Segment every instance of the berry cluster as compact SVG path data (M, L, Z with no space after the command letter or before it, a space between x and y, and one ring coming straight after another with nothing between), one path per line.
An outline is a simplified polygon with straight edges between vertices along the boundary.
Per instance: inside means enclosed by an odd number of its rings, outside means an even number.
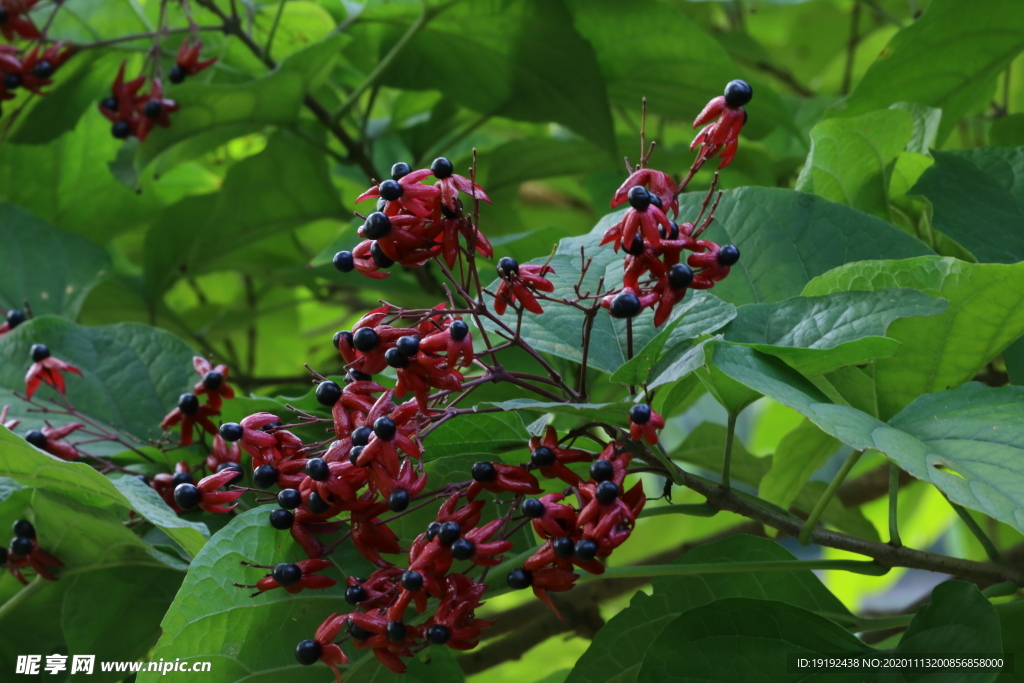
M59 560L40 549L36 536L36 530L32 523L27 520L17 520L13 526L14 537L8 548L0 548L0 566L4 566L22 585L29 585L23 574L25 567L30 567L40 576L44 579L52 581L58 580L50 572L48 567L58 567L63 566Z
M43 95L42 88L53 84L51 78L71 55L71 49L59 41L41 52L38 46L34 47L21 58L22 51L10 45L0 45L0 102L16 98L15 90L23 88L36 95ZM5 25L0 21L0 29Z
M231 399L235 395L232 387L226 383L230 368L222 364L215 367L204 358L197 356L192 359L194 368L201 378L195 385L192 392L185 393L180 396L176 407L164 419L161 424L161 429L167 430L171 427L180 425L181 445L186 447L192 443L194 427L198 425L209 434L217 435L217 428L209 418L218 414L224 399ZM205 396L207 400L206 405L200 402L199 396Z
M420 266L440 254L449 268L454 265L460 252L459 236L465 238L467 251L474 251L489 259L493 254L493 249L485 236L476 229L470 217L464 213L459 191L477 200L490 201L483 189L464 176L456 174L450 160L442 157L434 160L430 168L413 171L407 163L402 162L392 165L392 178L372 187L357 198L357 202L372 198L378 198L377 210L366 217L358 232L365 239L351 251L342 251L335 255L334 264L341 272L350 272L354 269L371 278L385 278L390 274L382 272L396 263L409 267ZM427 185L423 181L432 175L436 180L435 184Z
M111 89L111 96L100 101L99 110L113 124L111 132L115 138L122 139L134 136L141 142L146 139L154 126L170 127L170 114L180 110L179 104L173 100L165 98L161 79L154 77L151 82L149 93L140 94L140 90L145 86L147 78L144 74L125 82L126 63L122 63ZM187 76L195 74L213 64L217 59L198 61L202 44L198 42L192 43L185 41L177 54L176 63L169 75L172 83L182 83Z
M32 40L40 38L40 33L29 16L29 12L39 0L0 0L0 33L9 41L13 41L19 38Z

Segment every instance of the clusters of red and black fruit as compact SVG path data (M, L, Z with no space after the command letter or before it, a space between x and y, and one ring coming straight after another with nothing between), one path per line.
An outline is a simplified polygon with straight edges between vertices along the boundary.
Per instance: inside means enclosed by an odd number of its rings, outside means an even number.
M24 575L24 569L31 568L39 576L46 580L53 581L57 580L48 568L64 566L59 560L41 549L38 542L36 530L33 524L27 520L22 519L14 522L13 529L14 537L7 548L0 548L0 565L7 569L22 585L28 585L28 581Z
M144 73L129 81L125 81L126 63L122 63L111 89L111 95L100 102L99 108L101 113L113 123L111 133L116 138L123 139L135 136L140 142L146 139L154 126L170 127L170 114L179 111L179 103L165 97L162 81L157 77L152 77L149 93L140 94L148 79ZM178 52L175 65L171 70L169 76L172 83L181 83L189 76L197 73L213 64L216 58L200 62L199 57L202 43L185 41Z

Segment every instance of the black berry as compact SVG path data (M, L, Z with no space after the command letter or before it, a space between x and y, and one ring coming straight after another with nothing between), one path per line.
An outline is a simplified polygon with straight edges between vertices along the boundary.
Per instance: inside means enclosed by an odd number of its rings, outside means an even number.
M276 484L278 479L278 473L277 469L270 465L261 465L254 470L253 476L253 480L256 485L261 488L268 488Z
M222 424L219 430L219 434L224 441L231 442L235 442L241 439L244 434L244 429L240 424L232 422Z
M302 570L297 564L291 563L279 563L272 569L272 577L281 587L287 587L297 584L302 578Z
M309 496L307 500L307 506L310 512L316 515L321 515L327 513L331 508L330 504L322 498L318 492L314 491Z
M163 111L161 101L153 99L145 103L142 112L146 118L153 120L159 119Z
M107 97L100 102L100 107L108 111L118 111L118 100L113 97Z
M351 443L355 446L364 446L368 444L370 437L373 433L373 429L367 426L361 426L352 431L351 436Z
M390 233L392 226L390 218L382 212L373 212L367 217L363 226L363 236L368 239L376 240L385 237Z
M412 170L409 164L405 162L397 162L392 166L391 171L392 179L396 181L409 174Z
M174 490L173 497L177 506L183 510L191 510L198 506L201 500L202 495L198 488L192 484L186 483L181 483Z
M457 522L449 521L441 524L438 536L442 544L449 546L461 536L461 527Z
M731 107L740 107L749 103L752 98L752 87L744 80L737 79L729 82L725 87L724 94L727 105Z
M25 440L32 445L42 450L46 448L47 442L46 436L39 430L31 430L25 434Z
M679 236L679 229L678 224L674 221L670 221L671 228L667 233L663 225L659 224L658 228L659 236L663 239L676 240Z
M638 234L634 236L633 241L629 247L625 248L626 252L631 255L638 256L642 254L644 250L644 242L642 237Z
M301 505L302 501L301 493L297 489L288 488L280 491L277 496L277 501L281 508L285 510L293 510L297 508Z
M298 643L295 650L296 660L302 665L311 665L315 663L320 659L322 652L322 648L320 644L313 640L307 639Z
M400 621L392 621L387 623L386 628L386 633L389 641L396 643L403 642L406 638L407 629L405 624Z
M629 414L630 421L638 425L646 424L650 420L652 412L651 407L647 404L640 403L630 407Z
M202 381L203 387L209 391L218 391L223 384L224 379L222 373L212 370L204 374Z
M683 289L689 287L693 279L693 271L688 265L680 263L672 266L669 271L668 276L669 284L675 289Z
M520 508L523 514L527 517L535 519L544 515L545 511L545 505L539 499L533 498L528 498L523 501Z
M438 157L431 164L431 169L436 178L441 179L448 178L453 174L454 170L452 162L448 159L444 157Z
M129 123L125 121L118 121L113 124L111 131L113 137L119 139L127 139L131 134L131 127Z
M549 448L545 446L541 446L531 452L531 462L538 467L549 467L555 464L556 460L555 453Z
M320 458L313 458L308 460L304 471L315 481L327 481L330 477L330 469L328 463Z
M450 629L443 625L439 624L435 624L428 628L426 635L428 642L435 645L443 645L450 639L451 635Z
M614 297L609 308L610 313L613 317L620 318L632 318L639 314L641 309L641 305L637 296L631 292L627 291L623 291Z
M386 269L392 266L395 262L385 254L377 241L372 241L370 249L371 257L377 267Z
M334 381L327 380L320 383L317 387L315 393L317 401L322 405L328 407L334 406L340 398L342 394L342 388Z
M655 206L660 209L664 208L663 207L662 200L658 195L654 193L649 191L650 200L651 204Z
M619 492L619 486L612 481L603 481L597 486L596 497L599 502L606 505L612 503L618 498Z
M192 484L194 480L193 476L188 472L178 472L173 475L172 480L172 486L176 487L182 484Z
M562 536L561 537L557 537L551 542L556 556L566 558L573 557L575 553L575 545L570 537Z
M342 342L346 343L349 348L351 348L353 337L351 332L346 330L338 332L333 336L332 341L334 347L340 350Z
M409 357L415 356L419 352L420 338L418 335L407 335L398 339L396 346L397 351L403 355Z
M184 415L194 415L199 411L200 405L198 397L192 393L184 393L179 396L177 407Z
M641 186L633 186L628 192L627 196L630 206L638 211L644 211L649 207L652 202L651 196L647 189Z
M740 257L740 251L735 245L724 245L721 248L717 256L717 260L720 265L728 267L736 264Z
M238 463L230 462L219 463L216 470L218 473L228 469L231 469L237 472L236 476L225 483L225 486L237 483L245 477L240 466Z
M379 184L379 196L387 201L394 201L399 199L403 193L403 188L400 183L394 180L386 180Z
M42 60L33 67L33 74L36 78L43 79L48 79L55 71L51 63L45 60Z
M611 479L614 475L614 467L610 461L606 460L596 460L591 466L589 471L591 477L594 481L601 482Z
M358 466L358 460L362 452L363 452L364 446L356 446L351 449L349 456L350 463L354 466Z
M391 439L395 436L397 429L395 422L390 417L382 416L375 421L373 427L373 431L376 436L386 441Z
M179 65L175 65L169 72L169 79L171 83L178 84L183 83L187 76L187 71Z
M408 507L410 501L408 492L403 489L395 489L388 498L388 505L390 510L394 512L400 512L404 510Z
M366 589L360 585L355 585L347 588L345 592L345 601L352 605L356 605L366 600L368 596Z
M36 538L36 531L32 523L27 520L19 520L13 523L13 532L16 537L21 538L33 539Z
M26 538L18 537L13 539L10 545L10 554L21 557L29 555L34 548L32 539Z
M333 264L338 271L345 273L351 272L355 268L354 258L352 252L343 250L336 253L333 259Z
M471 470L471 475L474 480L480 483L489 483L494 481L497 476L497 471L492 463L482 461L474 464Z
M510 257L503 257L498 261L497 270L500 276L507 279L519 273L519 266L518 262Z
M413 570L406 570L401 574L400 579L401 586L406 590L411 591L411 592L420 590L423 586L424 582L423 576L418 572Z
M350 623L349 632L355 640L366 640L373 636L374 634L360 627L354 623Z
M50 357L51 354L47 346L38 343L32 345L30 349L30 355L33 362L40 362Z
M283 509L279 509L271 512L269 516L270 523L273 528L280 530L287 530L291 528L294 520L294 514L288 510Z
M463 320L457 320L452 322L449 328L449 333L452 339L456 341L462 341L469 334L469 327Z
M369 327L364 327L357 330L353 333L352 342L354 347L359 351L366 353L372 352L379 345L379 337L373 328Z
M7 312L5 319L10 329L14 329L26 320L26 315L22 310L12 309Z
M590 539L583 539L575 544L574 551L576 557L583 561L587 561L592 560L596 557L598 549L598 544L594 541Z
M385 360L388 366L396 368L403 368L409 365L410 360L408 356L402 354L397 347L393 347L385 352Z
M22 78L20 74L14 73L9 73L4 75L3 80L3 84L8 91L14 90L22 85Z
M527 570L520 568L512 569L507 576L507 583L509 587L515 590L520 590L529 587L532 583L532 574Z
M458 539L452 543L451 550L452 556L458 560L469 560L475 553L475 545L470 541L466 539Z

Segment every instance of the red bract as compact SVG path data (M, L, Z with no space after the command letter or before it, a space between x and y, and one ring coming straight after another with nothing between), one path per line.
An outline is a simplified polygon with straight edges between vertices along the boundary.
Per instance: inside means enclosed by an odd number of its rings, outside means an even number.
M637 404L629 410L630 424L630 436L635 440L645 440L653 446L659 442L657 431L665 427L665 422L663 418L646 404Z
M240 462L240 450L239 445L235 443L228 445L218 433L214 437L211 453L206 458L206 466L211 472L215 472L219 466L225 463L234 463L236 464Z
M704 126L690 145L691 151L701 145L699 156L705 159L711 158L721 150L721 162L718 168L723 168L733 161L738 148L738 137L748 117L742 106L730 106L726 96L720 96L712 99L695 119L693 127Z
M216 415L220 412L209 405L201 405L194 394L183 394L179 401L178 406L166 415L161 424L161 429L166 430L177 425L181 424L180 442L183 447L192 444L194 427L197 423L207 432L211 434L217 434L217 427L210 421L209 416Z
M31 430L25 437L28 442L53 456L66 460L78 460L80 455L76 448L70 444L62 442L68 435L85 426L82 422L73 422L59 427L44 426L41 430Z
M164 98L162 82L158 79L154 79L148 96L137 98L135 105L136 112L141 115L137 120L134 133L140 142L145 141L155 124L165 128L170 126L170 114L179 110L180 106L175 101Z
M383 665L396 674L403 674L406 670L406 666L401 657L412 657L411 648L417 645L417 640L423 636L422 627L409 626L401 622L389 621L384 614L376 613L370 614L354 613L347 616L349 620L370 636L364 639L354 639L353 643L356 649L372 649L374 655ZM390 624L399 624L400 628L396 629ZM402 638L394 638L397 632Z
M602 238L600 245L614 243L614 248L617 252L620 247L631 249L635 237L639 234L646 244L655 249L660 247L661 238L659 232L659 226L670 232L672 224L660 207L648 201L647 205L639 204L643 208L629 207L621 220L607 229Z
M369 199L382 197L388 202L383 211L390 216L397 215L401 209L415 216L426 218L434 217L439 211L440 190L437 186L424 185L422 181L433 174L430 169L422 169L409 173L397 180L387 180L380 184L371 188L356 198L356 203Z
M321 559L307 559L291 565L298 568L298 578L290 575L291 566L286 567L284 572L274 567L275 572L267 575L253 585L233 584L239 587L250 588L258 588L257 592L249 597L254 597L270 590L283 587L288 593L296 594L305 589L319 590L332 587L337 584L336 580L316 573L332 565L330 561ZM274 573L279 576L284 583L279 582Z
M225 506L221 504L235 501L243 495L244 491L221 491L217 490L226 485L238 475L236 471L228 469L205 477L194 487L200 494L197 505L205 511L213 513L225 513L231 511L235 506ZM189 484L181 484L175 491L175 499L181 507L186 508L181 503L181 496L178 490L183 486L192 486Z
M397 554L402 552L398 537L386 525L382 524L377 516L388 509L387 503L382 503L358 512L353 512L351 519L352 538L356 547L365 558L379 567L391 567L391 563L381 557L380 553Z
M57 42L40 54L38 47L33 48L26 57L22 65L21 74L21 85L34 94L43 95L40 89L53 83L50 78L65 62L71 56L71 49L61 42Z
M483 489L495 493L508 492L520 494L534 494L542 492L536 479L530 472L521 467L496 462L490 463L483 462L474 464L473 471L474 481L467 490L466 496L471 502Z
M35 39L40 37L40 33L27 14L39 0L0 0L0 7L6 15L6 19L0 23L0 32L8 41L14 41L18 37L26 39Z
M628 193L631 188L638 186L645 186L651 194L657 196L661 203L661 208L666 214L670 209L674 214L678 214L678 200L676 194L677 185L668 174L654 169L642 168L632 173L616 191L612 198L610 206L614 208L628 201Z
M0 409L0 425L9 430L13 431L13 429L19 425L21 421L18 419L7 419L9 409L9 405L4 405L2 409Z
M576 511L571 505L560 503L566 497L560 493L548 493L538 499L543 505L543 514L532 518L532 524L535 531L541 538L550 538L560 536L570 535L577 528Z
M174 490L176 486L175 481L183 479L190 483L194 480L191 476L191 469L187 462L183 461L179 461L175 466L173 474L165 473L156 474L150 481L149 486L154 489L175 512L181 512L183 511L174 500ZM175 477L175 475L189 475L186 477Z
M212 407L219 410L224 399L234 399L235 393L233 389L227 382L230 370L225 364L212 365L209 361L200 356L194 356L193 361L193 367L200 376L201 380L194 385L193 392L196 396L206 395L208 404Z
M111 88L111 97L101 102L99 106L100 112L114 124L113 133L118 138L125 138L136 133L141 118L135 111L138 91L143 87L146 77L141 75L130 81L125 82L125 72L126 62L122 62Z
M513 543L505 540L497 541L487 541L504 525L504 520L496 519L482 527L465 532L462 539L455 543L464 543L459 550L463 550L467 553L472 552L466 557L459 557L459 559L466 559L477 565L486 566L498 566L501 561L500 555L513 547Z
M514 272L502 271L499 261L499 273L501 277L501 282L497 289L494 307L495 312L500 315L504 314L508 304L514 304L517 298L525 309L536 314L540 314L544 311L530 289L549 293L554 291L554 284L543 277L548 273L555 273L554 269L546 264L530 264L518 265Z
M60 560L45 552L40 548L37 539L33 538L31 542L31 550L25 555L17 555L11 550L0 549L0 560L6 559L3 563L11 574L23 585L29 585L22 573L24 567L29 566L42 578L49 581L54 581L58 579L50 572L49 567L60 567L64 565Z
M531 457L536 466L545 478L559 478L571 486L575 486L582 481L578 475L565 466L570 463L589 462L593 457L591 453L580 449L566 448L560 447L556 431L553 427L547 426L543 440L539 437L532 437L529 442L531 453L536 454L539 449L546 449L538 456Z
M51 386L63 396L66 392L66 387L62 372L70 372L81 376L82 372L78 368L51 355L48 349L40 343L32 346L31 355L33 362L25 376L26 388L26 398L31 399L42 382Z
M296 656L302 664L311 664L316 661L320 661L328 665L332 670L338 683L342 682L339 666L346 664L349 660L338 645L332 642L349 619L348 615L340 616L335 612L327 618L318 628L314 636L313 640L300 643L296 651ZM311 659L306 660L307 653L311 653Z
M201 62L198 58L204 43L197 41L193 42L186 40L182 44L176 56L176 67L181 70L178 72L172 70L171 77L172 82L180 82L184 79L186 75L194 75L210 66L216 62L218 58L212 58ZM180 78L176 75L180 73Z

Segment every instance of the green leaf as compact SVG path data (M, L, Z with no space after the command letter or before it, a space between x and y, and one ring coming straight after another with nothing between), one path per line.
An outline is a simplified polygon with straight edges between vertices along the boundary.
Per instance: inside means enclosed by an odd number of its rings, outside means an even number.
M1000 619L994 607L981 593L976 585L960 581L947 581L936 586L932 593L931 601L920 609L908 627L894 653L895 656L911 657L939 653L951 657L962 655L1003 655L1000 633ZM991 683L999 676L998 671L949 672L945 680L969 683ZM893 671L881 678L885 683L919 679L915 676Z
M889 108L908 111L913 119L913 131L909 141L906 146L906 151L923 155L928 153L931 148L936 144L939 128L942 118L942 110L911 102L898 102Z
M925 171L913 189L913 193L924 195L934 206L934 227L958 242L983 263L1014 263L1024 260L1024 235L1019 228L1024 221L1024 147L1008 148L981 148L968 151L932 152L936 163Z
M24 370L31 364L29 350L33 343L46 343L53 355L78 367L83 376L67 374L67 397L80 412L96 420L124 431L140 439L159 436L161 419L177 404L177 398L194 384L196 378L191 360L195 354L178 338L159 329L136 323L128 323L99 327L83 327L59 318L44 316L22 324L0 342L0 386L24 392ZM25 402L17 401L11 405L11 414L25 420L38 420L38 414L27 412ZM46 404L49 397L58 396L49 386L41 386L33 400ZM115 454L125 449L115 444L94 444L88 450L113 447ZM57 415L55 421L60 424L74 419Z
M895 35L842 105L841 116L853 116L888 106L896 101L922 104L944 110L937 140L942 141L972 106L987 96L996 78L1024 47L1024 19L1015 0L992 0L980 12L967 12L959 0L934 0L921 17Z
M613 126L605 88L594 49L573 27L573 21L562 0L524 0L512 3L490 0L454 5L432 20L410 40L380 79L385 86L410 90L438 90L454 103L483 114L533 122L557 121L604 149L613 149ZM357 50L348 56L369 71L385 56L418 16L418 6L385 4L366 9L351 30ZM572 79L563 78L565 70L571 70Z
M811 130L811 148L804 168L796 185L797 190L814 193L827 199L845 204L883 219L889 219L889 189L891 169L897 157L907 145L913 131L913 120L908 112L896 108L868 113L854 118L824 120Z
M50 313L75 318L89 291L106 275L110 268L109 260L104 250L82 237L61 232L22 208L7 204L0 204L0 241L4 246L4 267L0 272L0 305L7 309L22 309L26 300L36 315Z
M849 612L822 584L812 572L762 572L715 574L654 578L652 595L637 592L628 607L617 614L597 633L587 651L580 659L565 683L630 683L637 680L641 663L660 632L680 614L725 598L764 598L788 602L804 609L847 616ZM794 560L789 552L775 542L745 535L739 535L697 547L675 561L679 564Z
M616 171L620 167L609 158L606 151L589 142L548 137L532 137L509 141L488 151L481 159L481 183L492 195L504 188L517 187L524 181L570 175L581 175L603 171Z
M808 610L784 602L743 597L721 599L682 613L667 625L648 649L636 681L640 683L693 683L711 681L718 683L747 683L751 681L793 682L809 680L807 672L787 673L786 654L797 653L808 657L824 653L862 653L872 651L855 636L833 622ZM855 671L826 680L849 681L860 680L861 676ZM765 663L775 661L774 667Z
M950 258L924 257L902 261L880 261L850 264L820 277L806 287L804 294L811 296L843 291L872 291L895 287L908 287L949 300L949 306L942 315L897 320L890 325L887 335L901 343L893 357L879 359L874 363L875 383L880 418L888 419L920 394L943 390L970 380L993 358L1024 333L1024 265L972 264Z
M783 189L747 187L723 192L721 201L715 213L716 218L705 237L720 244L732 243L738 246L742 255L739 263L731 269L730 276L715 286L715 296L736 305L775 302L799 295L805 284L815 277L845 263L866 260L909 257L931 253L922 243L883 221L841 204L834 203L816 196ZM696 192L681 195L680 210L682 220L697 217L703 197Z
M760 497L787 510L810 478L841 445L838 439L824 432L806 418L799 426L784 437L772 457L772 466L765 476L761 478L758 493Z
M648 389L653 389L660 386L674 382L696 371L701 370L705 363L705 351L710 342L720 340L721 334L696 343L690 342L684 342L669 350L654 366L649 373Z
M179 517L153 489L133 476L122 476L110 479L113 484L124 496L132 509L149 522L162 529L190 555L194 557L202 548L209 536L209 531L204 523L192 522Z
M326 161L322 153L292 133L281 129L270 137L265 150L232 166L228 172L221 190L215 194L185 198L164 212L148 232L145 245L145 267L147 292L154 301L184 275L192 276L213 270L220 258L259 239L323 218L341 217L342 209L336 191L329 178Z
M875 358L893 356L900 342L884 336L892 321L902 318L938 315L946 309L948 302L912 289L887 289L869 292L840 292L818 297L796 297L772 304L751 304L740 307L736 317L723 331L724 339L729 342L746 345L781 358L805 375L821 374L843 366L864 364Z
M250 83L232 84L188 82L174 88L174 98L182 108L173 115L173 125L167 128L156 127L143 145L138 146L135 163L139 173L158 157L178 144L202 135L209 144L206 150L193 148L190 153L197 154L245 133L257 131L268 125L286 125L298 121L305 95L334 65L342 47L352 39L348 36L337 33L322 41L314 44L282 61L274 71ZM160 169L165 172L169 168L165 163Z
M725 442L727 431L725 425L709 422L703 422L691 431L683 442L669 454L672 459L690 463L715 474L721 472ZM772 458L759 458L750 454L739 440L735 438L733 446L730 473L733 480L755 488L772 467Z
M447 457L495 453L524 447L530 436L520 416L516 412L465 414L446 421L439 427L431 432L425 441L425 457L428 462Z
M514 399L506 401L481 403L480 406L492 405L506 411L519 411L536 412L574 417L581 420L600 421L616 426L625 426L628 421L628 414L632 403L605 403L601 404L579 403L542 402L529 399Z

